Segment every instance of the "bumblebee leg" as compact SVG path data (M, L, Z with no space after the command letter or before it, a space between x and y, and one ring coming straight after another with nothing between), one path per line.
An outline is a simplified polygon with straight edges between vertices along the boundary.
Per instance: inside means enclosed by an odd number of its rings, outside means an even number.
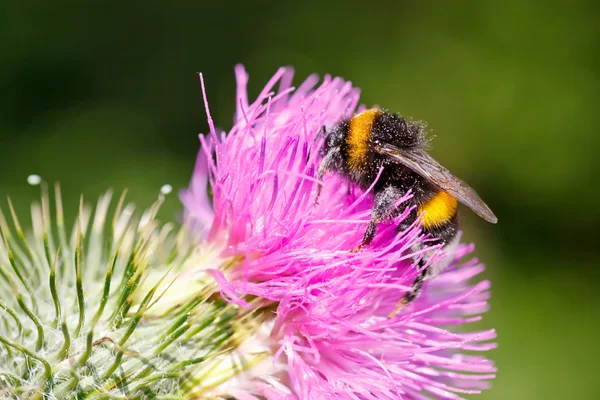
M378 223L392 218L398 214L399 210L396 206L396 203L403 195L400 189L392 186L388 186L381 191L375 194L374 204L371 216L371 219L360 243L357 247L351 250L351 252L357 252L363 247L370 244L373 240L375 236Z
M399 302L394 310L389 316L391 318L397 315L402 309L408 305L418 297L421 293L424 281L429 277L430 270L430 266L424 267L425 263L425 259L421 258L418 263L419 273L415 278L411 286L410 290L406 292Z
M418 297L421 293L424 281L429 277L430 267L422 268L425 262L422 258L418 263L420 271L418 275L415 278L411 286L411 289L407 292L405 294L401 300L400 303L404 305L408 305Z
M409 213L407 217L402 221L400 223L397 227L396 229L398 232L402 232L408 229L417 219L419 215L417 213L417 207L414 207Z
M376 231L377 226L377 222L372 219L369 223L361 241L359 245L356 247L350 250L350 252L357 252L361 250L365 245L369 245L372 241L374 238Z

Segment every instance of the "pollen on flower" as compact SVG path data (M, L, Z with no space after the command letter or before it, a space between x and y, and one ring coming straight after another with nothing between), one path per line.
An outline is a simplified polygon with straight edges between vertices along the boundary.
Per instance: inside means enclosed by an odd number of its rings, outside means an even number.
M419 222L398 233L396 228L408 214L407 210L390 223L382 225L374 242L356 254L348 251L359 243L370 217L372 193L352 186L339 177L328 178L319 205L315 205L322 138L319 131L365 108L358 105L359 90L343 79L325 76L319 85L317 76L311 76L294 89L292 68L280 68L254 101L250 101L246 91L248 76L243 67L237 66L236 112L232 128L227 132L217 132L212 123L203 81L202 85L210 130L207 136L200 136L201 148L190 187L181 193L186 215L206 242L221 249L220 256L233 260L227 268L210 270L223 297L249 315L262 315L268 327L269 358L277 367L251 376L235 393L251 398L346 399L421 399L429 397L460 399L460 393L476 393L487 387L495 372L493 364L482 356L464 355L465 351L484 352L494 347L494 329L464 333L487 309L490 282L470 282L484 270L477 261L461 261L473 250L471 246L461 244L453 254L448 254L450 266L434 280L427 283L423 295L394 318L387 318L418 273L412 264L417 246L423 252L435 247L421 231Z

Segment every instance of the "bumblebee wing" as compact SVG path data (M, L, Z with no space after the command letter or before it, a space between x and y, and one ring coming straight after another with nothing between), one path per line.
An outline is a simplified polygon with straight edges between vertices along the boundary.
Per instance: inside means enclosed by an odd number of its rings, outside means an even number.
M468 186L465 182L455 176L447 169L441 165L422 149L404 150L387 143L380 143L375 145L376 152L386 156L391 160L407 167L414 171L470 208L479 216L489 222L493 223L497 223L497 218L491 210L483 201L472 188Z

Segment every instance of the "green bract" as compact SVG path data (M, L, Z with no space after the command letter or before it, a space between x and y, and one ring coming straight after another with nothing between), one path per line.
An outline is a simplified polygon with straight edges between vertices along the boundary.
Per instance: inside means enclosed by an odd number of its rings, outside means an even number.
M207 268L226 268L229 262L218 257L217 253L198 244L185 227L177 228L171 224L161 225L155 218L161 200L136 217L133 205L125 205L124 196L111 208L111 193L100 198L94 210L84 206L82 199L77 219L69 233L65 225L59 188L57 186L55 206L51 206L48 194L42 194L41 204L32 205L33 228L24 232L9 201L10 221L0 213L0 225L4 239L0 247L0 398L96 399L113 398L185 398L208 394L221 383L261 361L266 355L259 352L246 357L237 355L234 363L230 357L241 342L253 333L262 319L259 312L250 319L220 297L213 279L203 271Z

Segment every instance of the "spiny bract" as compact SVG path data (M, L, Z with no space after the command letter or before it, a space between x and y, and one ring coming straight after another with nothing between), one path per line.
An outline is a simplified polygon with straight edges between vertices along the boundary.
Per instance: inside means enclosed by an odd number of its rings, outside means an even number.
M265 357L259 353L240 359L233 369L226 355L254 331L261 317L248 320L236 314L236 310L217 296L211 297L216 289L215 282L197 267L207 262L214 267L225 260L208 260L210 252L202 251L185 227L178 229L169 224L162 226L154 219L162 199L136 218L133 205L124 205L124 194L109 217L111 193L102 196L93 211L81 203L78 216L70 233L65 228L60 192L56 187L55 218L51 217L49 196L43 194L41 204L32 205L33 230L26 236L10 202L11 228L5 214L0 214L0 225L4 241L0 249L0 398L90 399L111 398L188 398L207 393L216 386Z

